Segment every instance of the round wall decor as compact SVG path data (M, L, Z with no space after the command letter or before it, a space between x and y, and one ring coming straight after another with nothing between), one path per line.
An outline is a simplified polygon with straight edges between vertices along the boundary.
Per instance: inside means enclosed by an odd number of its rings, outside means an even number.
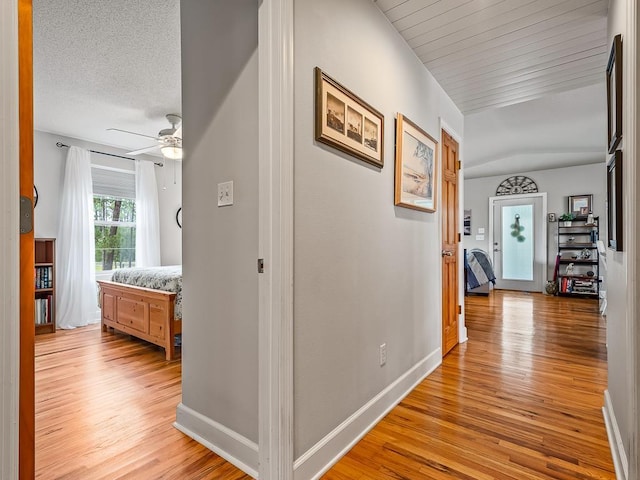
M181 207L177 210L176 215L176 222L180 229L181 227L182 229L182 209Z
M520 175L510 177L501 182L496 191L496 196L511 195L517 194L534 193L538 192L538 188L535 182L531 178Z

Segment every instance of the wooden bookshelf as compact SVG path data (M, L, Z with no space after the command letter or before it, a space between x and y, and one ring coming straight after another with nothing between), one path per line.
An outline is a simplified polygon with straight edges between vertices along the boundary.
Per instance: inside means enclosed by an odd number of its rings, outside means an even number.
M55 238L35 238L35 269L34 273L35 287L35 316L34 321L36 334L51 333L55 332L56 328L55 318L56 304L55 258Z

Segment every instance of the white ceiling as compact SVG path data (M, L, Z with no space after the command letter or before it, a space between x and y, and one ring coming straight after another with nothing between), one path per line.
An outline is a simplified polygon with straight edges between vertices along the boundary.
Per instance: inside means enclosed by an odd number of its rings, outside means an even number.
M550 94L594 84L602 81L608 55L608 48L606 35L608 0L374 0L462 112L466 114L526 101Z
M466 116L463 149L464 177L471 178L490 176L605 162L606 156L606 95L604 81L602 83L565 92L545 96L538 99L497 109L488 110Z
M134 131L155 137L161 129L170 127L164 114L181 112L179 0L33 0L34 46L34 111L35 129L132 150L154 145L154 140L105 130L110 127Z
M604 93L596 93L602 85L607 54L606 37L607 0L376 0L378 4L466 116L464 138L465 173L467 177L536 169L536 165L558 165L592 162L600 145L604 153ZM168 113L181 113L179 0L33 0L34 22L34 108L36 129L132 150L152 145L154 140L108 131L109 126L154 136L169 125L164 117ZM576 90L584 94L548 97L552 93L599 82L601 86ZM549 113L561 104L560 112Z

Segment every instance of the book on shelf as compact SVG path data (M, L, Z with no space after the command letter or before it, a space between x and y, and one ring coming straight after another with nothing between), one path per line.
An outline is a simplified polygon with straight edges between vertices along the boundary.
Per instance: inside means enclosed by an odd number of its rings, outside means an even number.
M48 324L52 322L52 318L53 296L49 295L44 298L37 298L35 301L35 325L41 325Z

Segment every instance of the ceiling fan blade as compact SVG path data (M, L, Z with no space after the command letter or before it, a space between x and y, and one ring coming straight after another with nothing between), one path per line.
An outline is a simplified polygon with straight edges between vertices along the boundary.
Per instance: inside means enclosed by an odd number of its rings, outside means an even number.
M133 151L127 153L127 155L132 155L132 156L136 155L153 151L158 149L160 148L159 144L154 146L148 147L141 149Z
M125 130L114 128L108 128L107 131L116 131L131 134L148 138L156 140L158 138L156 137L147 135Z
M173 136L182 139L182 126L181 126L174 132Z

